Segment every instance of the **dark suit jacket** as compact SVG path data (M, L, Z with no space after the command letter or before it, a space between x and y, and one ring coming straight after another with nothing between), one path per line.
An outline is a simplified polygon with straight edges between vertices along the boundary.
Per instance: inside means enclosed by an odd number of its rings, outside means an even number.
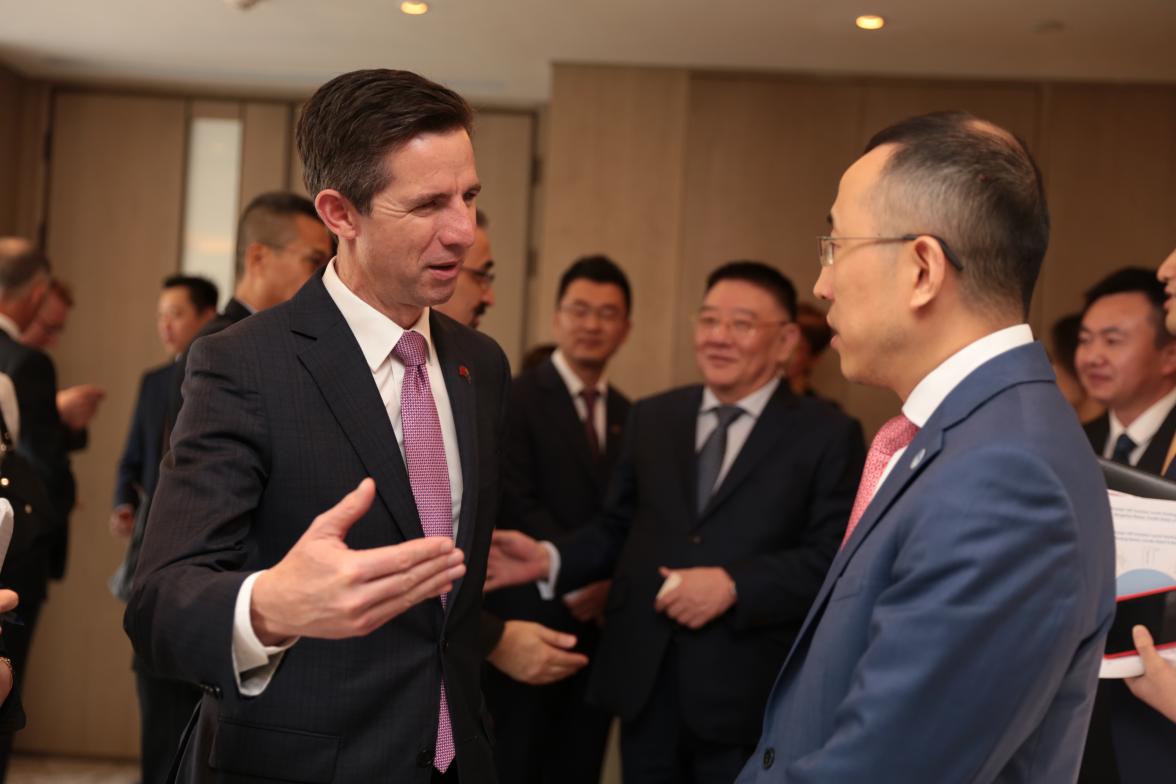
M752 745L759 734L758 718L778 668L817 591L844 532L864 460L863 436L857 423L822 400L794 397L783 380L761 415L732 466L701 515L696 510L696 427L703 393L700 386L677 389L636 403L631 413L620 458L600 519L556 543L561 555L560 592L613 574L603 635L596 656L589 695L598 705L630 720L644 708L673 640L681 715L697 735L720 743ZM738 599L728 612L696 632L684 628L654 610L655 596L663 581L657 569L722 566L737 584Z
M183 780L242 782L258 778L305 782L429 782L443 670L462 784L484 784L495 780L479 685L481 658L477 642L486 556L498 505L498 456L509 382L507 359L493 341L433 311L430 324L456 421L464 488L457 544L466 554L467 574L454 588L445 611L438 600L419 604L365 637L345 640L302 639L287 652L266 691L249 699L237 692L231 654L234 604L246 575L274 564L286 554L316 515L331 507L366 476L375 477L379 497L346 536L350 548L373 548L423 536L405 468L389 418L360 347L317 275L292 300L192 344L183 405L157 487L139 570L124 622L137 651L154 673L203 685L206 691L198 721L182 752Z
M142 496L149 497L153 494L158 477L163 448L163 427L170 395L177 375L177 362L171 361L164 365L146 372L142 377L131 424L117 470L113 503L116 507L125 504L138 509Z
M1176 407L1172 408L1135 466L1140 470L1157 475L1162 475L1164 464L1168 450L1176 433ZM1084 430L1096 454L1102 456L1110 431L1109 414L1105 414L1085 424Z
M1114 548L1106 485L1039 343L1011 349L982 365L959 384L931 415L887 477L834 561L775 686L765 716L761 742L736 782L819 782L829 784L902 781L906 784L1060 784L1074 781L1114 602Z
M508 420L500 527L521 530L539 540L554 540L590 522L598 512L611 474L620 454L623 428L632 404L617 389L610 387L606 399L606 435L604 455L592 456L584 427L564 381L549 358L535 368L518 376L512 386ZM498 591L487 596L486 609L504 618L531 620L578 635L580 650L591 649L598 632L596 625L577 622L560 600L541 601L534 584Z
M20 436L17 447L33 464L55 509L51 518L51 530L43 532L49 547L48 576L59 579L64 575L68 544L68 517L75 503L75 483L66 449L66 431L60 419L56 405L56 373L51 359L39 350L27 347L0 330L0 371L12 379L16 393L20 418ZM26 591L38 589L31 585L25 587ZM45 588L43 584L39 589L43 595Z
M1122 681L1110 680L1100 682L1094 712L1083 758L1079 781L1103 784L1134 784L1165 779L1176 771L1176 726L1161 714L1133 696ZM1161 476L1164 461L1176 431L1176 406L1168 414L1135 467ZM1083 426L1096 454L1101 455L1110 432L1109 415L1105 414Z

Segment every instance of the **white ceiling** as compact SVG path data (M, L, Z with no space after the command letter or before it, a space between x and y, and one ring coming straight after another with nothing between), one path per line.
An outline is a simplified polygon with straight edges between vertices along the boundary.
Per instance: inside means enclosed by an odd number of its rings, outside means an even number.
M0 0L0 60L33 77L199 89L215 92L284 95L307 94L332 75L356 68L381 66L413 69L448 84L479 103L530 106L547 100L553 62L616 63L855 74L1153 81L1176 83L1176 0L629 0L430 0L432 11L414 18L399 12L399 0L263 0L247 12L234 9L221 0ZM852 20L859 13L881 13L890 21L884 31L869 34L853 27Z

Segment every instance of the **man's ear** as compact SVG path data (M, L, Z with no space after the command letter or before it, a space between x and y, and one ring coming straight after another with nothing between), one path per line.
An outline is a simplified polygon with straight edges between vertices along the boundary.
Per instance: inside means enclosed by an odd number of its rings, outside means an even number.
M926 307L939 297L944 287L948 273L947 268L950 264L940 243L932 237L921 235L908 244L909 249L902 257L902 261L909 264L913 286L910 303L911 309L916 310Z
M358 232L358 223L359 213L348 199L335 189L325 189L317 194L314 201L317 212L329 231L341 241L346 240L354 240Z
M259 242L252 242L246 248L244 252L243 263L243 271L246 276L250 277L257 278L263 275L264 267L263 261L271 251L269 247Z

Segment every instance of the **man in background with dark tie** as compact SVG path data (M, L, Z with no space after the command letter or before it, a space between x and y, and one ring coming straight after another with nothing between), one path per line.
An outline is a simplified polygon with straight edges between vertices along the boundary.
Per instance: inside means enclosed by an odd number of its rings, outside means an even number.
M1089 396L1107 407L1107 412L1084 426L1094 450L1103 457L1155 474L1162 473L1169 446L1176 432L1176 339L1164 328L1164 287L1153 271L1143 268L1124 268L1106 277L1087 292L1075 361L1080 381Z
M301 781L495 784L489 721L481 708L479 627L485 559L498 507L499 453L510 379L506 357L492 340L431 310L450 297L475 232L475 201L480 189L470 138L473 111L458 94L412 73L378 69L342 74L321 87L303 107L297 130L298 148L317 211L338 241L338 255L290 299L192 344L182 406L157 488L125 624L138 652L158 673L199 683L206 693L177 761L179 782Z
M862 465L864 447L859 425L826 401L794 395L778 372L797 343L795 288L778 270L763 263L738 260L712 271L693 326L695 356L704 384L681 388L637 402L631 411L618 464L600 515L592 524L543 544L515 531L496 531L487 588L545 578L558 595L612 575L602 635L593 664L588 700L622 717L621 746L624 779L645 784L730 784L759 737L759 717L776 674L843 535Z
M629 333L632 294L623 270L606 256L589 256L575 261L560 277L552 323L557 348L551 357L514 379L508 417L503 505L498 527L519 530L539 539L555 539L586 525L597 515L619 453L631 402L607 381L608 364ZM557 683L535 687L517 683L490 669L485 673L484 690L495 724L500 781L521 784L598 784L611 716L584 701L590 668ZM541 596L534 585L517 586L487 595L486 608L513 624L530 620L575 636L580 660L593 658L609 584L605 579L563 596ZM501 654L490 654L491 663L497 664Z

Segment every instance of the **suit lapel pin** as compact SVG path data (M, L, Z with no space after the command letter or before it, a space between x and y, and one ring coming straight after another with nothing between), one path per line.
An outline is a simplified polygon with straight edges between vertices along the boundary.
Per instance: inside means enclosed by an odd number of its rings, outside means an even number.
M459 365L458 372L459 376L463 379L468 383L472 383L472 379L469 369L464 365Z
M926 453L926 449L920 449L916 455L913 458L910 465L910 468L913 469L917 468L922 461Z

